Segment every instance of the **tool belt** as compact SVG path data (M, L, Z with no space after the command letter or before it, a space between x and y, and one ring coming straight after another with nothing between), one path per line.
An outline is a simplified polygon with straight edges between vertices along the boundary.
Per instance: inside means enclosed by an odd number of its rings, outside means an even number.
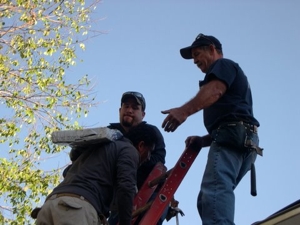
M253 124L246 123L242 121L239 121L235 123L244 125L244 127L252 132L257 134L258 132L258 127L255 125L251 125Z
M221 145L231 147L235 149L242 149L242 151L256 151L256 153L262 156L263 154L262 150L264 150L258 146L259 139L258 138L258 130L257 126L241 121L234 121L232 122L227 122L221 123L217 129L213 130L211 135L214 142L215 142Z

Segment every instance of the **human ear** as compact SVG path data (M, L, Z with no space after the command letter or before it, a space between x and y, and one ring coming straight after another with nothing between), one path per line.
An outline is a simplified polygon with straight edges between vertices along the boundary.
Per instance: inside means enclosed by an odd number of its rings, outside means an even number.
M144 150L144 145L145 145L144 141L140 141L138 144L138 147L137 145L139 153L142 154Z
M214 53L215 50L215 46L211 45L209 45L209 51L210 53Z

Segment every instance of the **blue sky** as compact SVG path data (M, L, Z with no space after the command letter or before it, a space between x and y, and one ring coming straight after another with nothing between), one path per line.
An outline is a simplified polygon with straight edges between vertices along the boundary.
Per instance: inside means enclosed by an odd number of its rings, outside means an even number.
M79 55L83 61L67 72L70 78L87 74L94 79L96 98L100 103L97 107L92 108L88 117L81 121L81 125L89 127L105 126L110 122L118 122L118 112L122 93L130 90L142 92L146 99L146 121L157 126L163 134L167 148L166 165L169 169L173 167L184 149L184 141L188 135L205 135L206 131L203 124L202 112L193 115L173 133L166 133L160 128L165 116L160 111L182 105L198 92L198 82L205 76L191 61L182 59L178 49L190 45L199 33L216 36L223 45L224 57L237 61L248 77L252 90L255 116L261 124L259 130L260 144L264 149L264 156L257 158L256 164L258 196L254 197L250 196L250 173L246 175L235 191L236 201L235 222L239 225L250 224L266 217L298 199L300 194L299 169L300 148L297 142L300 124L299 89L299 69L298 55L300 51L300 1L293 0L213 1L205 0L191 1L132 1L111 0L104 1L99 5L93 17L101 19L94 28L107 33L86 42L86 51ZM180 202L179 206L186 215L180 218L180 224L202 224L195 205L208 152L208 148L203 148L174 196ZM61 165L69 161L65 153L59 158ZM177 224L174 218L166 224Z

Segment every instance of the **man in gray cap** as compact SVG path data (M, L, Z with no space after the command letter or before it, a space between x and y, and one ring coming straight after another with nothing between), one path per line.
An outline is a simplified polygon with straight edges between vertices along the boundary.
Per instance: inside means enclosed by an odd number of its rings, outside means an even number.
M185 59L193 59L194 64L205 74L204 80L199 82L200 89L195 97L180 107L162 111L163 114L168 114L162 124L165 131L169 132L173 132L191 115L203 109L204 124L209 134L202 137L198 136L191 136L186 139L186 146L193 144L201 147L210 146L206 167L202 180L201 188L197 202L198 211L204 225L220 224L225 225L234 225L234 211L235 203L234 190L243 177L248 172L255 161L257 154L262 154L261 150L258 146L259 140L257 130L259 123L255 118L253 113L251 89L246 76L238 64L231 60L223 58L222 45L218 39L210 35L199 34L194 41L191 46L181 49L180 54Z

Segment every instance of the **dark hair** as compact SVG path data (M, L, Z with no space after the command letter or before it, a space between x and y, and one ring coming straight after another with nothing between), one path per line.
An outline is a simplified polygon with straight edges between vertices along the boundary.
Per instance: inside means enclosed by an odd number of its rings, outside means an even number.
M150 146L155 144L156 142L156 133L154 129L151 125L146 124L145 122L141 122L141 123L135 126L131 127L127 133L125 135L133 144L135 147L139 142L144 141L145 145Z

